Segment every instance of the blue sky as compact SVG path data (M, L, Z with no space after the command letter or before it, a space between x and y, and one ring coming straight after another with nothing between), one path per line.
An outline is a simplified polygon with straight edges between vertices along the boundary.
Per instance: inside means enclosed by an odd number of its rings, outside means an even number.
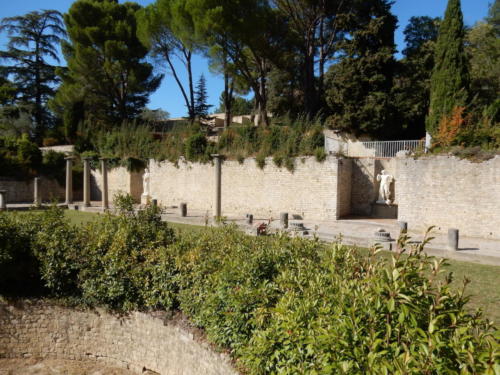
M396 33L396 41L398 50L402 50L404 46L404 40L403 31L411 16L421 16L442 17L446 8L447 0L396 0L392 9L399 21ZM161 86L150 98L149 108L161 108L169 112L173 118L182 116L186 114L184 103L179 91L172 77L166 75ZM46 0L42 2L38 0L0 0L0 18L21 15L34 10L45 9L55 9L65 13L69 8L73 0ZM216 107L220 94L223 89L223 83L220 77L209 72L206 60L202 57L196 56L193 62L193 73L196 80L203 73L207 81L208 102ZM462 0L462 10L464 14L464 20L467 25L472 25L486 16L490 0ZM7 39L3 33L0 37L0 48L3 49ZM147 5L154 0L136 0L142 5ZM181 75L183 80L186 77Z

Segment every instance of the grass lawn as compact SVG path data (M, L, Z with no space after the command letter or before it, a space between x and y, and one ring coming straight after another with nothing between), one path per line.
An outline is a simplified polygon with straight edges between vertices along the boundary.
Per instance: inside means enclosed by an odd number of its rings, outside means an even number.
M496 326L500 328L500 266L483 265L474 263L449 260L446 270L454 274L454 280L453 285L458 288L462 288L462 281L466 278L470 279L471 283L467 286L466 293L471 297L469 307L472 310L479 308L483 310L486 317L494 321ZM65 210L65 215L72 224L77 225L81 225L94 220L98 220L101 214L71 210ZM172 222L168 222L168 225L182 233L186 231L200 231L204 230L204 226L191 225ZM13 213L16 215L22 215L29 211L21 211ZM385 253L384 256L389 256L389 253ZM35 213L42 211L30 211Z

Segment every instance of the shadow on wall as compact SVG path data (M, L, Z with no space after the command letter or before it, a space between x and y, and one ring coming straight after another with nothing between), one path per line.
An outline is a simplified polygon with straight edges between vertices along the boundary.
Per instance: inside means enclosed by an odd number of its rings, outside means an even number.
M98 201L102 200L102 192L101 188L98 184L97 180L93 174L91 174L90 177L90 200L93 201Z
M351 189L352 187L351 196L351 215L370 216L372 208L371 204L375 201L376 197L375 175L374 172L375 170L374 159L353 159L352 168Z

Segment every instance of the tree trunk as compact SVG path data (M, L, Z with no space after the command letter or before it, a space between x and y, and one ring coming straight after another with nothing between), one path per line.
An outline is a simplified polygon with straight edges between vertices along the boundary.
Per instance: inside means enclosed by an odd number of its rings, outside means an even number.
M194 94L193 81L192 73L191 60L192 55L191 51L188 51L186 55L186 63L188 76L189 84L189 93L190 97L189 100L190 102L188 108L189 117L191 120L191 122L193 122L195 117L194 98Z

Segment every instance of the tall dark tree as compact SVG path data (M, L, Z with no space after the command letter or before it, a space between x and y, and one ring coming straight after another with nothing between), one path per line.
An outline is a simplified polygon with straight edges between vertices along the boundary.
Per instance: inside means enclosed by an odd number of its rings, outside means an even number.
M212 105L207 104L208 97L206 87L206 82L205 78L202 73L196 85L195 98L195 116L201 119L206 119L208 116L208 111Z
M152 64L144 62L148 50L139 40L136 34L137 30L136 13L140 8L138 4L129 2L121 4L114 0L77 0L64 17L70 41L63 44L63 51L68 64L67 72L62 72L63 84L56 97L53 106L63 112L69 110L94 124L106 127L113 126L138 115L147 102L149 95L158 87L162 76L154 76Z
M381 138L393 138L396 132L393 126L393 107L391 99L391 93L395 63L393 55L395 51L394 36L397 21L395 16L391 13L391 2L387 0L358 1L355 10L349 17L346 29L350 30L350 37L346 38L342 45L343 56L338 64L333 65L328 72L326 99L332 113L329 121L332 127L350 132L357 135L367 134Z
M441 24L435 50L435 63L431 79L430 100L429 114L426 121L426 129L432 135L436 134L439 124L443 117L449 116L455 107L460 106L465 106L468 100L469 82L469 75L466 56L464 48L464 39L465 33L461 8L460 0L449 0L444 18Z
M419 17L411 17L404 31L406 47L402 52L405 57L411 57L417 53L419 53L424 44L425 44L429 41L436 41L439 31L440 18L433 18L426 16L421 16Z
M333 0L321 0L317 1L303 0L272 0L271 2L276 10L283 18L283 23L287 26L289 37L288 42L294 45L295 53L298 58L300 77L300 89L303 94L303 111L309 114L313 114L321 108L324 95L324 88L325 72L331 60L335 58L338 46L337 42L343 34L343 23L347 14L353 13L357 1Z
M439 26L440 19L427 17L411 17L404 31L406 47L403 51L404 58L398 62L394 81L393 94L396 113L396 121L401 124L401 129L400 137L406 139L422 138L425 134L425 120L429 110L430 80L434 64L434 52Z
M166 69L174 78L176 83L180 90L188 112L188 117L193 121L195 117L195 107L194 90L192 66L192 57L194 52L200 49L195 37L193 20L186 8L186 0L158 0L154 3L149 5L138 12L138 36L143 43L149 48L153 56L160 65L166 63ZM187 83L183 81L178 67L176 67L175 60L180 61L184 67L187 77Z
M267 1L255 0L224 0L188 0L188 7L193 16L197 33L204 42L213 58L217 60L224 75L226 104L225 105L226 112L225 121L227 125L230 120L230 101L234 75L241 77L254 92L257 109L258 122L266 125L270 124L267 114L267 75L270 68L272 57L278 54L279 43L274 32L274 27L278 24L274 18L274 14Z
M9 38L6 51L0 51L0 58L10 63L5 69L8 75L13 77L13 81L17 89L17 94L19 102L24 105L29 104L32 108L31 112L33 116L34 126L34 137L39 143L48 125L49 117L46 106L47 102L55 93L55 86L59 81L55 71L55 67L48 62L49 58L59 62L56 46L60 43L62 37L66 35L62 21L62 16L57 10L46 10L42 11L34 11L22 16L4 18L0 25L0 31L8 32Z

